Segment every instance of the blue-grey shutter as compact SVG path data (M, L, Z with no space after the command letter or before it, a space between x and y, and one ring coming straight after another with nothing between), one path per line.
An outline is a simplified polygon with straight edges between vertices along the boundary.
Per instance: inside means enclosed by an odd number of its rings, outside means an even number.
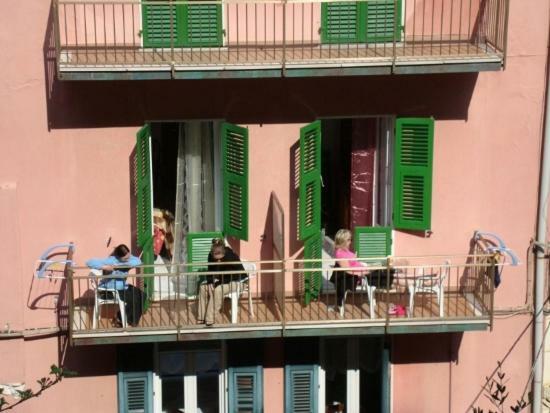
M253 367L241 367L229 369L229 406L230 412L241 413L239 412L255 413L259 413L263 412L263 386L262 369L260 365Z
M153 379L152 372L118 372L118 397L119 413L153 413Z
M285 373L285 413L317 413L318 386L317 365L293 365L291 366L286 366Z

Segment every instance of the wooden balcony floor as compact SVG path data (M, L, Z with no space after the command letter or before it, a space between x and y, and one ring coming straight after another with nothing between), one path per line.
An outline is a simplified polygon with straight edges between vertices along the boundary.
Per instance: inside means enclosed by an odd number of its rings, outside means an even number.
M391 292L388 296L382 292L377 295L376 316L371 320L368 300L365 294L349 294L345 306L345 311L343 319L334 309L335 299L334 294L324 294L316 301L312 301L308 306L304 306L302 297L286 296L284 304L287 324L298 323L329 323L333 321L342 321L361 320L365 322L385 320L388 305L386 301L395 305L401 305L407 308L409 304L408 294ZM145 329L150 330L175 328L179 325L184 329L207 328L197 323L197 300L166 300L153 302L143 315L136 329ZM238 319L239 327L256 327L260 325L281 325L283 313L273 297L256 298L252 301L254 316L250 315L248 299L243 296L239 302L239 312ZM74 330L80 332L108 331L118 330L113 323L116 312L116 306L103 306L102 311L102 318L99 323L98 330L92 330L93 302L88 301L75 307ZM465 296L459 292L445 292L443 320L475 318L479 316ZM414 321L425 319L439 319L439 306L434 295L419 295L415 297L414 313L410 317L391 315L389 320ZM216 317L216 327L231 327L230 312L230 300L226 299L221 312Z
M164 66L174 64L179 70L187 68L199 68L214 69L220 66L238 67L243 66L280 66L283 61L283 46L257 46L251 45L237 47L177 49L172 54L170 49L146 49L131 46L125 47L120 46L100 48L92 47L63 47L60 62L61 70L69 71L76 68L86 68L106 71L110 68L124 68L130 70L138 70L144 67ZM284 61L287 66L298 65L346 64L359 66L367 63L390 64L394 52L392 44L312 45L296 46L286 45ZM422 62L439 61L468 62L486 59L498 61L502 57L489 47L476 45L466 41L406 44L400 43L395 50L398 62L414 64Z

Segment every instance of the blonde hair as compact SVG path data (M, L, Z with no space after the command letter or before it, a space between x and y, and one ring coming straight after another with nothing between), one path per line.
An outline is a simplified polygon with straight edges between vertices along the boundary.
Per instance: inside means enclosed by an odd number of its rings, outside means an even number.
M334 244L335 248L343 248L347 247L346 242L349 237L350 239L352 234L350 230L346 229L341 229L339 230L338 230L335 236Z

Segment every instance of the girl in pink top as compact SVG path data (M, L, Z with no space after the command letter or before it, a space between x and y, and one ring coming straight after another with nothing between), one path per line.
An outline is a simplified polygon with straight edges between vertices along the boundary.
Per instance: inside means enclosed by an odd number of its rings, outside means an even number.
M356 255L350 249L352 237L351 231L344 229L340 229L335 236L335 248L336 268L363 267L363 266L357 259ZM344 303L345 292L348 290L355 291L356 288L360 281L360 277L363 271L359 270L354 270L350 271L333 271L330 281L334 284L337 292L337 306L341 307Z

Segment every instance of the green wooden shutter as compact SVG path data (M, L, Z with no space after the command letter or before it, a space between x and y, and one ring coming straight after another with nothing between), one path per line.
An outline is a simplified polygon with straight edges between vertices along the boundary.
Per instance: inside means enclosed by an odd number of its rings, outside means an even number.
M142 252L141 258L144 265L151 265L154 263L153 241L152 216L153 200L152 189L152 181L151 134L150 125L147 124L137 132L136 139L136 177L135 181L137 200L137 243ZM152 297L154 287L153 284L153 278L144 278L144 289L149 299ZM151 275L154 271L153 267L143 268L143 273ZM145 300L144 304L146 309L149 301Z
M199 233L188 233L186 237L187 245L187 259L188 263L206 263L211 249L213 238L223 238L222 232L201 232ZM197 266L189 267L188 271L199 271L208 269L206 265Z
M252 413L259 413L263 412L263 386L262 369L260 365L253 367L247 367L229 368L229 411L237 413L243 412Z
M401 0L370 0L366 2L366 41L370 43L383 42L393 42L395 36L395 41L400 41L401 23Z
M367 258L386 257L391 255L391 227L355 227L354 234L354 248L358 257L363 258ZM368 262L368 264L372 264L379 265L379 262L376 263Z
M299 198L299 231L300 239L304 240L313 235L316 235L321 229L321 121L316 121L300 129L300 175Z
M143 43L144 47L172 47L183 46L183 5L166 4L166 1L161 1L161 4L154 4L153 0L148 0L142 7Z
M239 239L248 241L248 130L239 126L227 123L222 123L222 154L223 188L224 194L223 199L224 233L228 236L233 236Z
M396 124L396 140L394 162L394 201L393 222L395 228L411 230L427 230L431 228L431 205L434 125L433 118L398 118Z
M153 413L153 379L152 372L118 372L118 413Z
M305 305L308 305L312 299L316 301L319 297L322 284L322 270L317 271L304 271L304 299ZM321 259L322 255L323 235L321 231L317 231L319 232L305 240L304 245L304 259ZM304 270L313 269L320 269L323 263L319 262L308 262L304 263Z
M201 4L197 5L183 4L183 18L185 22L183 33L183 41L185 46L194 47L213 47L222 45L221 5L217 4Z
M322 24L321 39L323 43L352 43L365 42L366 38L366 2L337 2L335 3L322 3Z
M313 365L293 365L285 367L285 413L317 413L318 391L318 387L317 366Z

